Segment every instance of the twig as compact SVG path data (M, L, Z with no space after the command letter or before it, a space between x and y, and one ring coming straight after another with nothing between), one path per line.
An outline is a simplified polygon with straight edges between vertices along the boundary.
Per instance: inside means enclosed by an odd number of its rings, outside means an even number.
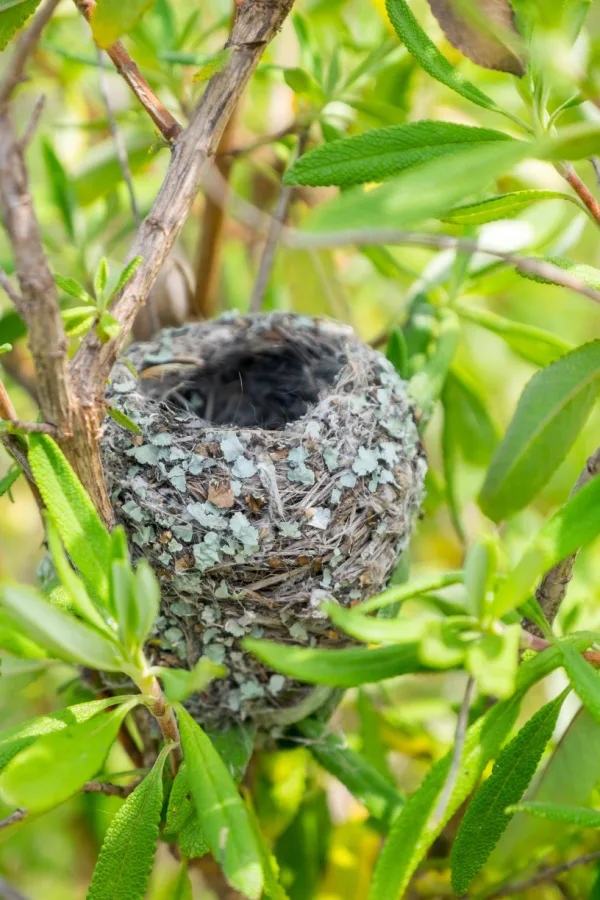
M143 261L127 284L114 299L110 309L122 325L119 335L102 345L95 334L89 333L83 341L73 361L72 370L78 394L100 403L107 377L127 337L139 308L142 304L162 264L172 247L185 221L207 169L209 157L216 151L227 122L267 45L280 28L291 8L293 0L262 0L261 4L246 2L237 7L235 23L226 46L233 51L226 66L210 80L187 129L175 146L170 165L153 207L138 232L128 257L142 256Z
M25 70L28 59L35 49L39 41L42 31L50 20L60 0L47 0L34 18L30 26L20 38L11 59L0 88L0 109L7 104L16 88L25 79Z
M438 823L443 820L459 774L468 722L469 713L475 686L475 680L473 676L469 676L466 683L464 695L458 717L450 768L448 774L432 817L432 823Z
M16 430L34 434L46 434L55 437L61 436L58 430L55 426L45 423L34 422L19 420L17 417L6 421L10 421L10 425Z
M11 400L1 379L0 380L0 420L9 421L14 421L18 418L16 412Z
M221 252L223 241L226 206L207 195L202 218L202 225L197 254L195 291L192 300L192 311L195 318L207 319L213 316L216 312L220 271ZM235 135L240 108L238 103L222 135L216 155L215 167L218 171L224 183L228 185L235 158L227 153L227 148L231 146Z
M555 167L559 173L563 176L573 189L589 212L596 224L600 225L600 205L596 199L578 175L575 170L570 164L564 163L559 163Z
M531 624L525 619L523 624L527 623L528 627L523 629L521 640L521 648L530 649L540 652L553 646L551 642L536 634L532 633ZM585 651L580 655L596 668L600 668L600 652L596 651Z
M552 624L565 597L568 585L572 578L575 561L577 557L577 552L559 562L545 574L536 591L536 597L547 620ZM593 455L589 457L571 493L571 497L600 472L600 446ZM534 634L540 636L541 632L533 622L526 620L526 628Z
M149 687L149 692L155 701L147 707L155 718L166 743L171 742L175 744L173 751L170 755L172 772L175 775L183 758L181 749L178 725L172 708L166 699L157 678L153 677Z
M590 158L590 162L592 165L596 177L597 185L600 186L600 160L598 156L594 156Z
M6 881L0 877L0 900L29 900L29 898L17 890Z
M246 144L228 149L219 149L216 156L226 155L235 157L249 155L257 149L281 140L290 135L298 132L298 123L292 122L291 124L270 135L264 136Z
M281 233L281 229L287 217L289 206L295 187L283 184L281 188L261 258L259 268L250 303L250 312L257 312L261 309L265 293L273 268L278 240ZM294 161L302 155L308 139L308 133L305 129L299 136Z
M595 851L551 868L542 870L526 880L503 887L484 896L484 900L493 900L522 892L546 881L551 880L564 873L578 866L585 865L600 859L600 851Z
M108 796L118 796L124 798L128 797L138 786L139 781L130 785L118 785L113 783L98 781L89 781L80 789L85 793L99 793Z
M23 302L21 296L13 286L8 276L2 267L0 267L0 285L4 290L15 306L18 307Z
M153 121L166 141L171 144L182 133L182 127L172 114L165 107L152 89L120 40L106 50L117 71L123 78ZM89 23L96 5L96 0L74 0L78 9Z
M23 809L17 809L11 814L3 820L0 821L0 831L10 827L22 821L27 815L27 810Z
M97 54L99 70L99 83L105 106L110 130L115 145L118 161L129 195L131 208L136 228L140 227L141 219L133 185L132 176L126 147L119 129L112 109L103 58L103 51L97 47Z

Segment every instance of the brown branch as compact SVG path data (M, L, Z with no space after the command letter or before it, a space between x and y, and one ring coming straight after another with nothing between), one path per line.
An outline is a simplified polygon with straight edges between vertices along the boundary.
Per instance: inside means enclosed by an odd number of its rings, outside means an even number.
M282 227L286 220L294 189L294 186L282 184L261 258L259 268L250 303L250 312L258 312L262 307L264 296L273 268L278 241ZM308 139L308 132L306 128L299 136L296 150L293 161L297 160L303 153Z
M11 59L0 88L0 108L4 107L8 102L17 86L25 79L25 69L28 60L38 44L42 31L50 20L60 0L47 0L34 18L30 26L21 36Z
M0 831L10 827L22 821L27 815L27 810L23 809L17 809L11 814L3 820L0 821Z
M20 295L13 286L8 276L2 267L0 267L0 285L17 308L22 303L22 299Z
M536 652L540 652L553 646L551 642L545 639L532 631L530 622L527 628L523 627L521 642L521 647L527 649L535 650ZM600 652L587 650L582 653L583 658L596 668L600 668Z
M118 785L113 783L98 781L89 781L80 789L85 793L99 793L108 796L117 796L123 798L127 798L136 788L140 782L136 782L130 785Z
M562 874L578 866L585 865L600 859L600 851L595 851L551 868L543 869L531 877L520 882L500 888L489 894L485 895L484 900L495 900L498 898L510 896L525 891L542 883L553 879Z
M138 67L120 41L118 41L106 50L117 71L123 78L168 143L172 143L182 132L182 127L172 114L167 110L141 73ZM96 0L74 0L75 4L86 20L90 23L96 4Z
M567 588L572 578L574 566L578 552L559 562L545 574L536 591L536 597L548 622L552 624L559 610L561 604L566 594ZM593 455L589 457L571 493L571 497L600 472L600 446ZM531 621L525 620L524 624L531 633L541 636L539 628Z
M73 362L72 369L78 395L101 406L105 382L130 330L136 315L185 221L209 163L209 157L215 153L226 125L265 48L281 26L291 8L293 0L247 0L237 7L235 23L226 46L233 51L226 66L210 80L188 127L174 146L170 165L153 207L139 230L128 258L140 255L144 260L127 284L116 297L110 309L122 325L119 335L102 346L93 332L86 336Z
M224 204L216 202L211 196L207 195L203 214L196 266L196 282L194 295L192 299L192 311L194 318L207 319L215 315L217 307L221 257L226 209ZM215 165L225 183L229 182L235 158L227 153L233 142L240 110L239 103L230 118L221 138L216 155Z
M580 199L596 223L600 226L600 205L596 199L578 175L575 170L570 164L564 163L560 163L556 165L557 171L562 175L573 189Z

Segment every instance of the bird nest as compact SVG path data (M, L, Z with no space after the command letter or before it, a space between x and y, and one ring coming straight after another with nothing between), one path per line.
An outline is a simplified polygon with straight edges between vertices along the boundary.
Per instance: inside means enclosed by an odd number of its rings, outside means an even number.
M251 317L230 317L161 332L153 341L131 345L127 358L114 366L108 391L109 401L142 428L143 436L135 436L111 419L107 421L101 446L107 481L117 520L125 526L135 556L148 558L162 582L162 608L149 646L154 664L191 667L202 654L227 666L229 674L189 701L191 713L210 727L251 719L264 728L290 723L310 711L323 695L270 670L242 649L242 639L247 635L310 647L340 647L348 640L334 630L320 606L326 598L348 607L382 589L409 540L413 520L421 504L426 463L405 384L382 355L359 341L350 328L325 320L276 313Z

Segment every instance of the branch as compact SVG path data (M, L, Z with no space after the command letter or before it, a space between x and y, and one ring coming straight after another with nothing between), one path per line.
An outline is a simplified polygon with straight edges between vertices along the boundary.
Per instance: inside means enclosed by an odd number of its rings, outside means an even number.
M121 41L118 41L106 50L117 71L123 78L168 143L172 143L182 133L182 127L174 117L164 106L141 73ZM75 4L89 24L96 5L96 0L74 0Z
M573 189L580 199L598 226L600 226L600 205L596 199L578 175L572 165L564 163L560 163L555 166L557 170Z
M30 347L36 368L38 392L43 419L66 435L71 432L72 418L72 406L66 337L60 313L57 290L44 253L39 227L29 190L27 172L22 148L17 138L9 111L5 106L0 112L0 197L5 225L12 248L21 294L13 297L17 309L27 324Z
M112 303L110 311L122 325L119 335L103 345L93 333L87 335L73 361L72 370L78 394L101 403L106 380L114 363L126 340L136 315L183 226L209 164L209 157L215 153L226 125L247 83L269 42L278 31L290 10L293 0L246 0L237 8L235 22L226 46L233 51L226 66L210 80L188 127L174 146L170 166L152 209L139 230L129 255L130 259L138 255L142 256L143 262Z
M19 823L27 816L27 810L23 809L17 809L11 814L3 820L0 821L0 831Z
M536 597L547 620L552 624L559 610L561 604L566 594L567 588L572 578L575 561L578 551L565 559L561 561L546 573L536 591ZM571 497L600 472L600 448L598 448L592 456L590 456L571 493ZM541 633L535 623L525 619L526 628L533 634L541 636Z
M262 307L265 292L270 278L274 263L278 240L287 216L290 203L294 190L293 186L282 184L267 238L260 261L259 268L250 303L250 312L258 312ZM308 139L308 132L306 128L299 136L296 151L292 161L296 161L303 153Z
M36 15L28 29L23 33L18 42L14 53L11 59L0 88L0 109L6 105L10 99L14 90L25 78L25 70L28 59L36 48L43 30L51 18L60 0L48 0Z
M113 783L97 781L89 781L80 789L85 793L99 793L108 796L117 796L123 798L127 798L136 788L140 782L136 782L130 785L118 785Z
M475 687L475 679L469 675L459 713L457 723L450 768L436 807L432 817L433 823L438 823L443 820L459 774L468 722L470 708Z
M485 900L495 900L498 898L504 897L523 892L545 881L551 880L564 873L578 866L585 865L600 859L600 851L596 851L571 860L560 865L542 870L528 879L522 881L499 889L485 896Z

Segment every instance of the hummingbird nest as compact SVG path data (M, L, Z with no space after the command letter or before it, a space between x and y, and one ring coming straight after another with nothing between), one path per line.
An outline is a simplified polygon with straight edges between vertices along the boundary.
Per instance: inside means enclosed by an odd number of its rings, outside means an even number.
M109 418L101 444L107 481L117 520L125 526L135 556L144 557L154 566L162 585L162 608L148 649L155 665L192 666L202 654L227 667L229 674L189 701L190 712L210 728L250 719L263 729L290 724L314 710L327 694L271 671L241 648L243 637L251 636L310 647L339 647L349 640L335 631L320 606L326 598L348 606L381 591L408 543L413 522L421 504L426 463L405 384L380 353L360 342L349 327L325 320L274 313L247 317L230 317L163 331L151 341L132 345L113 370L107 395L111 404L139 425L144 436L136 436Z

